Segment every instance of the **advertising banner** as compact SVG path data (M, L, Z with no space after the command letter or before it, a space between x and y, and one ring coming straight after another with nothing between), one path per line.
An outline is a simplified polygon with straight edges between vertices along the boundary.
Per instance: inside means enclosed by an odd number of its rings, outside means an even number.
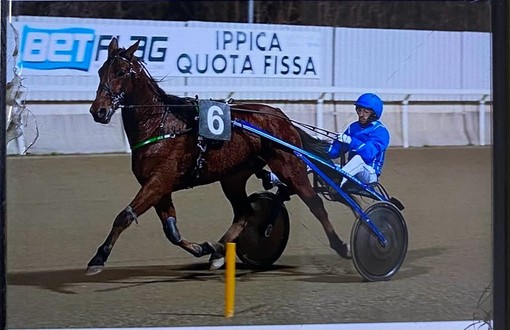
M40 18L21 17L13 24L20 34L20 52L19 65L27 74L40 75L96 75L99 68L106 60L109 42L113 37L117 37L121 46L126 48L140 39L140 45L135 55L143 59L148 69L154 76L231 77L321 79L323 62L328 55L321 52L323 40L320 30L305 31L288 29L282 30L266 27L268 29L196 27L177 26L174 21L164 25L159 22L123 20L118 20L116 25L104 20L94 19L53 20Z

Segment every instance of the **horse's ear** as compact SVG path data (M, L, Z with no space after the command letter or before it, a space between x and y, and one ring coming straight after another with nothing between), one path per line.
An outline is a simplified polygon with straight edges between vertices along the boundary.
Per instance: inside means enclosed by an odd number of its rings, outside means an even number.
M108 47L108 57L111 57L113 54L118 48L118 42L117 38L113 37Z
M140 39L137 41L126 50L126 58L129 60L131 60L133 57L134 52L138 49L140 41Z

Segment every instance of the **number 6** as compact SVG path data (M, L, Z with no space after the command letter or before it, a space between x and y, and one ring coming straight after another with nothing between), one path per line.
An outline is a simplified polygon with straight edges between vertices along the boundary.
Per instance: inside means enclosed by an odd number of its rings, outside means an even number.
M224 114L223 110L218 106L214 105L208 109L207 118L207 124L211 133L215 134L216 135L220 135L223 133L224 129L224 123L221 116L222 115Z

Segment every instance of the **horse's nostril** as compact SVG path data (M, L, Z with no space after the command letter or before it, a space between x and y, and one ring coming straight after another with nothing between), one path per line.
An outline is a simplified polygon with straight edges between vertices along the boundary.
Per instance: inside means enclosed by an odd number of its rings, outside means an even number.
M107 110L105 108L101 108L98 112L97 114L99 118L104 118L106 116Z

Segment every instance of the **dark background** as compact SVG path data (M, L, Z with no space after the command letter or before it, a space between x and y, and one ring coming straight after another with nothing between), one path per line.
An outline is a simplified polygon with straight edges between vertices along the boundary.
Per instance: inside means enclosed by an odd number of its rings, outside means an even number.
M489 32L491 28L490 15L490 1L254 1L254 23L262 23L323 26L410 29ZM14 3L13 15L56 16L103 18L145 19L175 21L187 21L248 22L248 1L184 1L168 0L163 1L23 1Z

